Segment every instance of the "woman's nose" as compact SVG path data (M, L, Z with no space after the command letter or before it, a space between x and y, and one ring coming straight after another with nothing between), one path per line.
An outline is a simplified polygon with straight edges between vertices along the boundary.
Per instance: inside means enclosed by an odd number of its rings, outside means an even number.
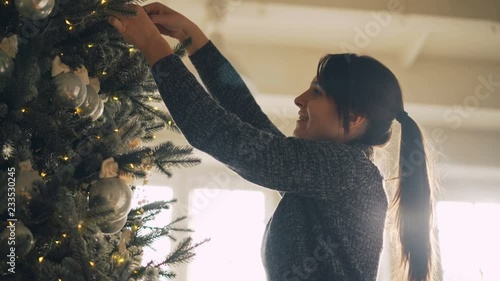
M295 105L299 106L297 107L302 107L304 106L306 102L305 103L304 95L305 93L300 94L302 95L297 96L294 100Z

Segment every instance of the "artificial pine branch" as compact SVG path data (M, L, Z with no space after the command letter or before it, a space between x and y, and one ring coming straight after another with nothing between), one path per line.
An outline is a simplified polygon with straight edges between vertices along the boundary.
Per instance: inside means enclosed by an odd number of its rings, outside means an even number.
M131 213L134 213L140 210L145 213L152 211L159 210L166 210L170 209L172 204L177 202L176 198L171 200L165 201L158 201L146 204L132 210L131 209Z
M151 221L155 219L157 215L161 213L163 211L159 210L153 210L155 211L151 211L146 214L145 213L142 217L142 221L145 222ZM146 226L144 226L144 228L149 228Z
M173 279L177 276L174 272L170 271L166 271L162 270L163 271L160 271L159 275L168 279Z
M107 14L112 15L118 15L128 17L136 16L136 12L134 9L121 4L114 4L110 2L106 7L104 10Z
M182 217L175 220L175 221L168 225L160 228L156 228L150 227L149 228L151 231L147 233L139 235L136 236L131 243L132 245L142 247L152 244L154 241L160 237L170 234L171 230L170 231L170 226L172 223L176 223L185 219L185 217Z
M193 238L189 237L184 239L170 255L166 257L166 259L162 263L154 265L156 266L167 265L165 264L171 265L175 265L190 262L195 255L196 254L192 252L195 248L205 243L210 241L210 239L206 239L198 243L192 244L192 239Z
M186 48L190 45L192 44L192 38L190 37L185 40L181 42L174 46L173 51L176 54L181 57L185 56L187 52Z
M164 112L155 109L155 108L144 103L138 99L134 97L128 97L131 101L137 105L143 112L148 113L156 117L157 117L164 122L168 124L169 123L173 123L173 121L172 117L168 114ZM174 125L169 125L171 126L166 127L175 132L180 132L179 128L178 127Z
M170 167L191 167L199 164L201 160L185 155L190 155L192 151L192 147L182 147L174 146L171 142L167 142L156 146L153 150L153 155L155 155L153 161L158 170L164 174L170 177L171 175Z
M155 122L155 119L152 120L151 119L148 125L144 127L144 132L145 130L146 134L152 134L160 131L166 127L165 124L166 123ZM169 126L169 128L170 130L175 131L174 128L175 128L179 129L175 126Z

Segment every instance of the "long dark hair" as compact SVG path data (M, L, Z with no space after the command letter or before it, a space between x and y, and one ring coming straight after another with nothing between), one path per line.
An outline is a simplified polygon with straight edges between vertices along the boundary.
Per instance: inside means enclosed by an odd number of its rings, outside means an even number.
M317 70L317 81L331 99L335 101L339 118L343 123L344 130L349 133L349 114L354 114L366 117L368 125L363 135L350 142L359 142L374 146L385 146L390 140L392 133L392 125L396 117L400 114L401 134L398 187L391 205L391 210L395 212L396 225L401 246L401 256L402 270L410 281L429 281L433 276L433 267L435 260L433 215L434 211L433 193L428 172L428 163L424 145L424 140L420 128L410 116L401 114L404 110L401 88L395 75L384 65L372 57L347 53L345 54L329 54L320 59Z

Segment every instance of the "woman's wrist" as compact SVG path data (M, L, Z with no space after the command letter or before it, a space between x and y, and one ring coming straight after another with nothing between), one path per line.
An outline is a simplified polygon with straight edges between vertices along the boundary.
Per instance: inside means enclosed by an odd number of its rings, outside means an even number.
M194 24L189 28L189 29L184 32L185 36L178 41L182 42L190 38L191 38L191 44L186 47L186 52L187 50L188 55L192 55L198 50L206 44L207 44L209 40L199 27Z
M167 41L160 36L156 39L155 40L151 40L149 44L142 51L148 62L151 67L159 60L165 57L174 53L171 47Z

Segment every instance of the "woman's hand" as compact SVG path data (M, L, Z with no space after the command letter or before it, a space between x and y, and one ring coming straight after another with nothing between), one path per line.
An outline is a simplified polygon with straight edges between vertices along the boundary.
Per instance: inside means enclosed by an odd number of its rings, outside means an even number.
M182 41L188 38L187 31L188 29L192 29L195 24L188 20L186 17L172 9L160 3L156 2L154 3L148 4L143 7L145 11L151 20L156 26L162 34Z
M108 22L115 27L127 42L133 45L145 55L148 61L151 66L158 60L168 55L173 54L173 52L167 41L163 39L160 32L153 22L149 18L142 6L130 4L126 6L136 9L137 15L132 17L127 17L118 15L109 17Z
M181 42L191 37L192 43L186 49L190 55L203 46L208 42L208 39L198 26L183 15L168 7L160 3L157 2L148 4L143 7L146 12L152 21L162 34L176 39Z

